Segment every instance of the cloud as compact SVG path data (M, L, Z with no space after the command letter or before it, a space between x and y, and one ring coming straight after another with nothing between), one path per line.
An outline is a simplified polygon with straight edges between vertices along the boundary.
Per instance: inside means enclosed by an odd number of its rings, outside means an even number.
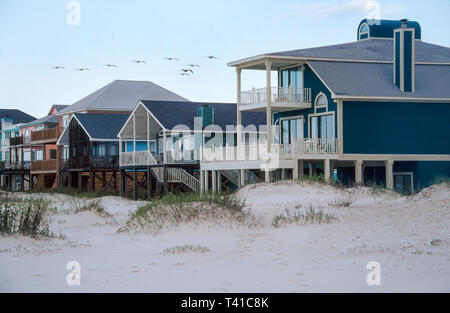
M365 15L367 18L376 19L381 19L381 6L379 2L375 0L351 0L349 1L338 4L335 2L323 2L311 4L298 11L300 14L309 16L314 17L326 17L338 15L353 14Z

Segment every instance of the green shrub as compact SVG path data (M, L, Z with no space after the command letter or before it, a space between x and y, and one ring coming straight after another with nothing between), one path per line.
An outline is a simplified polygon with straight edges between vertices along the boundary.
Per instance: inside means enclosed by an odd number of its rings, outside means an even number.
M333 214L325 212L323 209L316 209L311 206L305 210L296 209L296 210L286 210L286 212L282 214L275 215L272 220L272 227L278 228L283 225L290 224L312 224L316 223L320 224L327 223L338 220L338 218Z
M42 199L36 199L38 200L16 198L5 195L0 195L0 233L4 235L15 235L19 234L34 237L32 238L43 237L47 237L51 236L49 229L48 219L49 211L49 202Z

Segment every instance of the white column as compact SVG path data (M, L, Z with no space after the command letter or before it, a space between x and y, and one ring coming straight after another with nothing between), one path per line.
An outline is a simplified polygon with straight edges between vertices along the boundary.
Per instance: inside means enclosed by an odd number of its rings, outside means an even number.
M119 165L122 165L122 152L123 154L122 149L122 137L123 136L119 135ZM30 156L32 161L32 151L30 153L31 155Z
M393 178L393 168L394 160L387 160L386 162L385 160L386 172L386 188L389 189L393 189L394 185Z
M240 185L241 187L245 186L245 171L246 170L242 169L240 171Z
M271 85L271 68L272 64L269 60L265 62L266 68L266 90L267 106L266 110L267 138L267 153L271 153L271 144L272 142L271 138L272 116L272 112L271 107L272 103L271 92L272 92Z
M242 131L242 114L240 110L241 100L241 74L242 70L240 68L236 68L237 80L237 126L236 124L237 130L237 147L240 147L241 143Z
M165 164L167 163L166 148L166 132L167 131L163 130L163 163Z
M358 187L359 186L363 184L362 169L362 165L363 161L361 160L356 160L355 163L355 183Z
M212 193L216 193L217 189L216 187L217 183L217 179L216 175L217 171L213 170L212 173Z
M330 183L330 159L325 159L324 162L324 175L325 181L326 183Z
M135 114L133 114L133 165L136 165L136 129Z
M271 172L269 170L265 170L265 181L266 183L270 183L271 180L270 177Z
M150 113L146 112L147 118L147 143L148 153L148 157L147 164L150 164L150 156L151 152L150 147L150 119L149 114Z

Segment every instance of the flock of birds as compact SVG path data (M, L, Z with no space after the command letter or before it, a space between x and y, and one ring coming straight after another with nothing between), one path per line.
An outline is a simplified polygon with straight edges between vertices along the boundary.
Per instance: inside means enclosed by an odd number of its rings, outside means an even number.
M187 64L186 67L181 69L180 74L180 75L185 76L190 76L194 74L194 69L200 67L200 65L196 64ZM146 64L148 63L144 60L132 60L131 62L138 64ZM73 69L76 71L84 72L85 71L90 71L90 68L84 67L86 68L79 68ZM177 58L173 57L167 57L163 59L169 61L181 61ZM114 64L103 64L104 67L113 68L118 68L118 66ZM62 66L53 66L52 69L57 70L62 70L67 68L63 66ZM211 55L207 56L204 57L210 60L219 59L218 57Z

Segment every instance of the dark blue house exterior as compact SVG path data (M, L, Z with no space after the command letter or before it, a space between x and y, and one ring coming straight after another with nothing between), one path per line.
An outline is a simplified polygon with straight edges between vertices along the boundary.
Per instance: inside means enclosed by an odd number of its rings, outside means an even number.
M267 124L273 130L269 133L268 149L280 151L281 160L277 169L270 169L262 163L255 165L248 162L205 162L201 167L207 171L217 171L233 168L243 171L248 170L264 169L267 182L272 179L271 173L278 171L296 178L305 174L323 173L326 180L336 179L346 184L380 184L403 193L409 194L428 186L440 178L450 176L450 48L423 42L421 36L421 28L418 22L403 20L364 20L359 25L357 31L357 41L344 44L264 54L232 62L230 66L236 67L238 87L238 122L242 119L242 111L263 111L267 113ZM264 88L241 92L241 72L248 69L265 70L268 85ZM271 76L276 71L278 78L278 86L271 86Z

